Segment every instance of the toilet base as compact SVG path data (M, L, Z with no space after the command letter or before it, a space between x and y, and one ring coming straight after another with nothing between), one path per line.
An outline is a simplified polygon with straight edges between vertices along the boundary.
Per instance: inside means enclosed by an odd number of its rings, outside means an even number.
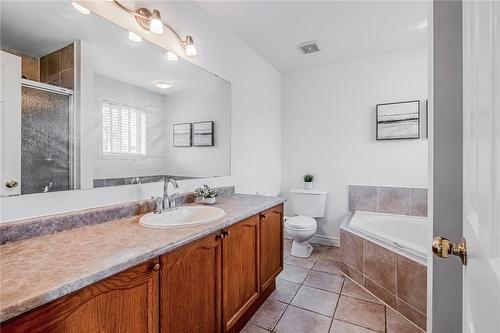
M296 257L303 258L309 258L313 250L313 246L309 244L309 241L297 242L299 241L293 240L292 242L291 255Z

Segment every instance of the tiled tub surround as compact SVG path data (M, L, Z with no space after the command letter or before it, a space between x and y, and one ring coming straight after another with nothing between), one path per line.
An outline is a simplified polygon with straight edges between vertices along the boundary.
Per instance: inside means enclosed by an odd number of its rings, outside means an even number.
M419 327L425 330L426 326L426 307L427 297L426 293L427 283L427 274L426 265L415 261L393 250L381 245L378 241L371 241L349 228L348 223L343 222L340 233L340 238L342 258L342 272L364 287L391 307L407 318Z
M423 188L386 187L378 186L353 185L349 185L348 190L349 212L360 211L366 211L417 216L427 216L428 212L427 205L427 189Z
M322 245L314 244L315 250L310 258L303 259L290 256L291 241L285 239L285 263L284 270L278 277L276 284L276 289L264 303L241 332L246 333L265 333L269 332L298 333L373 333L378 332L385 333L419 333L423 332L412 323L361 287L355 282L341 274L341 254L339 248Z
M0 270L0 321L2 322L110 276L220 230L258 213L284 202L285 198L235 194L219 201L216 205L227 213L224 217L208 224L186 228L170 229L157 229L145 228L138 223L140 215L115 220L104 223L82 227L6 244L0 246L1 265Z
M152 200L142 200L138 201L114 205L60 214L33 218L29 219L2 223L0 225L0 245L7 243L31 238L53 233L85 226L98 224L113 220L124 218L147 213L154 210L154 205ZM176 199L176 205L178 206L191 203L195 201L195 196L193 192L179 194ZM231 196L235 191L234 186L216 188L220 198Z

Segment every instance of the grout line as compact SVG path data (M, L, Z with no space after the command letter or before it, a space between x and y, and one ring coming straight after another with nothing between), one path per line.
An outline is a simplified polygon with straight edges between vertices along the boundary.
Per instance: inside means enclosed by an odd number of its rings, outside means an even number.
M335 315L340 301L341 293L343 289L345 281L345 278L343 278L342 285L340 289L339 297L338 298L335 306L334 311L332 315L332 320L331 320L328 332L330 332L333 324L333 322L335 319Z

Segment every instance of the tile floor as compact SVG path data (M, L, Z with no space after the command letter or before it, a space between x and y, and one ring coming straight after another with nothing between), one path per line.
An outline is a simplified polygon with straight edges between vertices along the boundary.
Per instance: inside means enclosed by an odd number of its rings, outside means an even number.
M265 333L269 332L290 333L370 333L378 332L385 333L421 333L421 330L352 281L340 274L340 252L338 248L314 244L315 249L310 258L302 259L290 256L291 242L285 239L285 268L278 278L276 289L262 305L241 332L246 333Z

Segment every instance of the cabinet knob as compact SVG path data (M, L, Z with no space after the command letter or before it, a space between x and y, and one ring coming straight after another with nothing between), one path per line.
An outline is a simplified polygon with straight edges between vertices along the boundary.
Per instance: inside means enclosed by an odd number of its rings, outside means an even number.
M265 213L261 213L259 214L261 219L266 219L266 214Z
M217 233L215 237L216 240L222 240L223 238L223 234L221 233Z
M14 180L10 180L6 182L5 185L8 188L16 188L18 185L18 181Z
M222 233L223 237L228 237L229 235L229 231L227 230L223 230Z
M155 271L159 271L160 269L160 265L161 264L157 263L153 265L152 270Z

